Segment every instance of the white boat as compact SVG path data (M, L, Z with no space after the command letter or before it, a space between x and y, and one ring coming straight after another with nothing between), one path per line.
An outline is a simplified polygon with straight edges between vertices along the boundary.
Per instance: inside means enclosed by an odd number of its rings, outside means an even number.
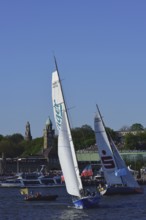
M107 188L106 187L106 191L104 187L104 192L106 195L119 194L128 194L139 193L143 193L143 190L139 185L126 165L124 161L120 155L112 139L109 134L107 134L105 127L104 122L101 116L98 106L97 107L97 113L94 121L94 125L96 141L97 146L99 155L101 160L102 168L103 170Z
M16 187L21 188L19 187L24 187L24 185L22 181L18 179L13 178L9 179L11 178L4 180L0 182L0 187L7 187L5 188L10 187Z
M52 97L54 116L58 133L58 154L60 163L65 181L66 188L68 193L72 196L72 201L75 207L76 208L80 209L97 207L99 203L100 199L100 196L98 192L95 193L95 195L86 195L84 191L80 175L73 142L71 132L70 126L67 109L65 102L65 101L59 74L56 62L56 60L55 59L56 69L57 70L52 73Z
M11 178L7 178L0 183L0 187L50 187L60 187L64 186L61 181L61 176L55 176L45 175L41 172L43 171L43 166L39 172L25 173L20 173L15 176L16 177Z
M55 177L43 176L38 177L33 175L32 175L28 174L30 175L21 175L16 178L6 179L0 182L0 187L31 187L46 187L50 188L55 187L63 187L64 185L65 184L61 183L61 176L60 178L53 176Z

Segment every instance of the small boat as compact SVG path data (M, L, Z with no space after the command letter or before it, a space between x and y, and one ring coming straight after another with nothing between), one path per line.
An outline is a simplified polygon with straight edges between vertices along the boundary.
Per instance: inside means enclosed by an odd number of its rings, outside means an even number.
M28 192L28 188L22 188L20 191L21 194L24 195L24 200L27 201L53 201L57 199L58 197L58 195L50 195L52 194L48 195L49 194L45 195L41 195L43 194L39 192L36 192L34 195L31 191L31 193Z
M132 174L129 170L124 161L120 155L116 146L110 135L107 132L105 128L104 122L101 116L98 106L97 107L97 113L94 122L95 133L96 141L103 171L106 183L104 190L99 189L102 193L103 194L107 195L124 194L133 194L142 193L144 192L143 188L140 187L138 183L135 179Z
M43 195L40 194L36 195L29 195L24 198L25 201L53 201L57 199L58 195Z
M56 60L55 59L56 69L57 70L52 73L52 97L54 116L58 133L58 154L61 167L63 174L67 191L72 197L72 201L74 205L75 208L80 209L93 208L97 208L99 204L101 196L100 195L97 191L89 195L85 189L84 190L79 170L77 159L75 152L74 145L72 138L70 125L68 113L65 101L60 78L57 66Z

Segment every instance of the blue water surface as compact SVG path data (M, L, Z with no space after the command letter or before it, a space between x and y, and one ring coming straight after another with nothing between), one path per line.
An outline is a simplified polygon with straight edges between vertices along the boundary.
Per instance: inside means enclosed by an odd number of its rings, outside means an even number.
M39 201L27 202L23 200L23 196L20 193L20 189L16 188L0 188L0 220L61 220L91 220L89 219L96 220L135 220L139 219L142 220L146 220L146 186L144 186L145 191L144 194L128 195L124 195L104 196L101 200L99 207L95 209L79 210L75 209L72 205L71 198L67 193L65 187L57 188L44 188L32 189L34 192L39 191L46 194L50 193L51 194L58 194L58 197L56 201Z

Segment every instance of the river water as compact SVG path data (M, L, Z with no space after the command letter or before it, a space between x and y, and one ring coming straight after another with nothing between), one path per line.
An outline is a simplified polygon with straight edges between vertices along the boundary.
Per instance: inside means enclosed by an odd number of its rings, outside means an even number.
M142 220L146 220L146 186L144 186L145 192L144 194L130 195L126 195L104 196L101 200L101 202L98 208L94 209L82 210L78 210L72 207L71 197L67 193L65 187L51 189L51 188L32 189L34 192L39 191L43 193L58 194L57 200L52 202L48 201L42 202L35 201L31 202L27 202L23 200L23 196L20 193L20 189L16 188L0 188L0 220L60 220L118 220L135 220L139 219Z

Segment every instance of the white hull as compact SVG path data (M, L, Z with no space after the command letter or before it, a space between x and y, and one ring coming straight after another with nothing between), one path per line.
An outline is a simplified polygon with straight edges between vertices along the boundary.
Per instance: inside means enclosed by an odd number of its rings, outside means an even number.
M41 187L39 188L45 188L43 187L48 188L59 187L63 187L64 185L65 184L61 183L61 177L60 179L60 183L58 177L44 177L46 176L35 177L33 175L32 173L32 176L33 177L34 177L34 178L29 179L28 177L29 175L30 177L31 175L30 173L28 176L27 177L27 174L26 175L27 178L23 178L21 174L19 177L11 179L9 178L4 180L0 182L0 187L26 187L28 188L33 187L37 188Z
M7 188L12 188L10 187L14 188L18 188L16 187L20 188L22 187L33 188L52 188L59 187L63 187L66 185L62 184L31 184L17 183L13 183L1 182L0 185L0 187Z

